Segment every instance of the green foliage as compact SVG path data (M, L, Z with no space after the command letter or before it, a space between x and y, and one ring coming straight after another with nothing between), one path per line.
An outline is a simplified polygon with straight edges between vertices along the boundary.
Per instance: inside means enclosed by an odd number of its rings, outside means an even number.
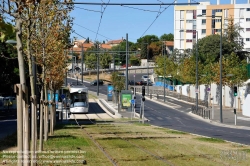
M96 69L96 65L97 59L95 54L93 53L89 53L91 54L87 54L85 57L85 63L87 68L90 69Z
M162 34L164 35L160 36L160 40L163 41L174 41L174 35L171 33L167 34Z
M102 54L99 55L100 59L100 65L103 69L108 68L109 68L109 65L112 60L112 56L110 54L106 53Z
M113 74L112 72L111 80L112 84L114 87L114 89L118 91L119 93L120 91L125 89L125 78L126 77L117 75L119 74L118 72L114 72Z
M5 23L3 19L2 19L0 15L0 41L3 42L8 39L13 39L15 35L15 31L14 26L9 23Z
M141 64L140 63L139 58L135 55L131 55L129 60L131 65L134 66Z
M220 57L220 35L210 35L198 40L198 47L199 61L202 63L206 63L208 59L210 59L209 62L215 62L219 61ZM235 51L234 45L232 43L228 42L226 38L224 37L222 37L222 55L225 57L229 56L231 53ZM195 48L193 51L193 54L195 54ZM196 46L193 47L196 48Z

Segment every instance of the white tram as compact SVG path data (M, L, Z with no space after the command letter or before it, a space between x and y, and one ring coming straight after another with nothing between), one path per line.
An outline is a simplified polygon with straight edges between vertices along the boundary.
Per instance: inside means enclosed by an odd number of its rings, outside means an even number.
M69 87L70 99L69 103L70 105L70 113L88 113L89 107L88 90L88 88L86 86L82 85L74 85L76 86L71 86Z

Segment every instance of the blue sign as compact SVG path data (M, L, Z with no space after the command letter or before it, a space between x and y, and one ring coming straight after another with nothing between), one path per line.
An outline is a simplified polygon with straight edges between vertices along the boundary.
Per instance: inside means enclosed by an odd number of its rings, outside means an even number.
M58 108L58 93L56 93L55 96L53 96L55 99L56 104L56 108ZM48 101L51 101L52 103L53 97L52 99L50 93L48 93Z
M131 104L135 104L135 100L133 98L131 101Z
M111 85L108 85L107 90L107 95L108 101L111 101L112 99L113 94L112 93L114 89L115 88Z
M61 98L64 99L65 97L64 93L63 95L62 93Z

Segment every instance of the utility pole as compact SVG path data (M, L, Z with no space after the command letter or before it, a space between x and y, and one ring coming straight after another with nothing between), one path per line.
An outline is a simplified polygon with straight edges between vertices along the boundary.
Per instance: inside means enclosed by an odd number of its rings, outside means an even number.
M82 48L81 52L82 50L81 55L81 81L83 84L83 64L84 52L83 41L82 43Z
M129 57L128 53L129 55L128 50L129 52L128 47L129 47L128 42L128 34L126 34L126 82L125 80L126 86L126 90L128 90L128 55Z
M97 55L97 96L99 96L99 53L95 54ZM99 43L96 43L96 49L100 50L99 49Z

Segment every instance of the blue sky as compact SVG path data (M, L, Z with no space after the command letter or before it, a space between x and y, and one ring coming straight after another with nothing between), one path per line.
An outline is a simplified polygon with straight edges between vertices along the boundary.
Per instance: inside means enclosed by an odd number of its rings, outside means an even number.
M71 16L74 17L74 22L73 29L77 34L73 33L70 37L77 37L77 39L81 39L89 37L93 41L99 41L99 42L119 39L126 38L126 34L128 34L128 38L130 42L135 42L141 37L148 35L155 35L159 37L164 34L173 33L174 29L174 6L130 6L126 7L118 6L108 6L84 5L75 5L74 11L72 11ZM114 3L173 3L175 0L86 0L84 2L103 3L101 2L109 3L107 2ZM220 4L230 4L232 0L220 0ZM237 4L247 3L247 0L236 0ZM187 3L189 0L177 0L178 3ZM216 4L216 0L210 0L210 4ZM83 2L82 0L77 0L74 2ZM191 0L191 2L200 2L199 0L195 1ZM157 12L159 11L163 12L160 14ZM101 11L105 11L102 14Z

